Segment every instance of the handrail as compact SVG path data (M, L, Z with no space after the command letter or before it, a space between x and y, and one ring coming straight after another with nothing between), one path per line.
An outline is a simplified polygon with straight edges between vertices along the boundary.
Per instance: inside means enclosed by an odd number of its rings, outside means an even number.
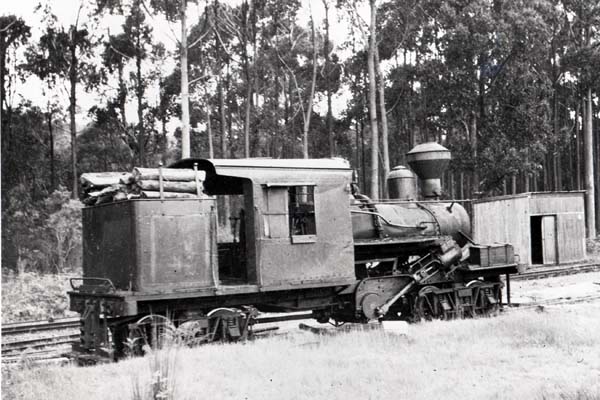
M70 278L69 281L71 286L73 290L81 291L83 287L86 292L85 287L91 287L93 293L98 290L105 292L116 292L117 289L111 280L107 278L93 277L80 277L78 278ZM80 285L76 286L74 282L78 281L82 281Z
M427 229L425 228L427 227L422 225L425 224L425 221L421 222L417 225L406 225L396 224L389 221L383 216L379 213L367 211L357 210L351 210L350 209L351 213L362 214L372 215L376 216L381 219L384 223L390 226L401 228L420 229L420 230Z

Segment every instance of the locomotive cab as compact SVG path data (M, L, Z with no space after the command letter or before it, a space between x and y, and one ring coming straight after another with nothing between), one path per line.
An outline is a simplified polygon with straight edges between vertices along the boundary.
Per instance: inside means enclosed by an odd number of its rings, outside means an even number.
M218 262L218 280L214 283L224 291L240 285L240 290L273 291L349 284L355 280L353 264L353 242L350 211L348 200L351 177L351 171L346 161L333 159L313 160L275 160L267 159L209 160L188 159L174 164L172 168L190 168L195 165L206 173L204 191L207 195L216 197L219 219L217 236Z

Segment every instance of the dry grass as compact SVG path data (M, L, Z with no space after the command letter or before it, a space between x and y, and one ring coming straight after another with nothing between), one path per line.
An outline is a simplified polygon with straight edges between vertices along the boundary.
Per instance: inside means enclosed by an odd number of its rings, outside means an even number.
M215 345L192 349L180 349L168 375L176 377L173 399L304 399L308 398L345 399L391 398L404 399L600 399L600 332L599 304L575 307L549 308L546 313L516 312L491 319L423 323L409 326L407 336L399 336L379 331L342 334L332 337L321 337L308 333L301 333L243 344ZM140 391L156 383L156 366L152 367L152 358L126 360L117 364L85 368L25 368L3 373L3 396L16 399L116 399L133 398L135 383Z

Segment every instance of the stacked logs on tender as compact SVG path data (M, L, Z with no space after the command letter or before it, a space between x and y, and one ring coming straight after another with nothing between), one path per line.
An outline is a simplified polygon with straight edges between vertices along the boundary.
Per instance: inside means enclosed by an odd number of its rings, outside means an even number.
M80 181L82 185L82 201L87 205L94 205L135 198L191 198L204 197L202 183L205 177L204 171L198 171L190 169L150 168L141 168L135 167L132 173L114 172L90 173L82 174Z

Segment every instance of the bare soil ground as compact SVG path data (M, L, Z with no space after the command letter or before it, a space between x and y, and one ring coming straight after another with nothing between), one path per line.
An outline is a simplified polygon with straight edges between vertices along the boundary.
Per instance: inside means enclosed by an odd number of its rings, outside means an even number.
M600 399L600 300L591 303L545 307L543 313L532 310L506 312L498 317L472 320L426 322L407 326L403 335L382 331L344 333L333 336L321 336L286 327L287 334L243 344L221 344L192 349L175 349L150 357L127 360L119 363L85 368L70 367L28 367L26 362L21 368L2 371L2 398L13 399L114 399L134 398L134 389L155 388L158 381L168 383L160 394L174 399L370 399ZM513 283L513 295L523 301L583 296L600 292L600 272Z
M559 277L535 280L515 281L511 281L511 301L518 303L527 303L563 299L567 300L573 298L591 296L600 294L600 272L591 272L582 274L570 275Z

